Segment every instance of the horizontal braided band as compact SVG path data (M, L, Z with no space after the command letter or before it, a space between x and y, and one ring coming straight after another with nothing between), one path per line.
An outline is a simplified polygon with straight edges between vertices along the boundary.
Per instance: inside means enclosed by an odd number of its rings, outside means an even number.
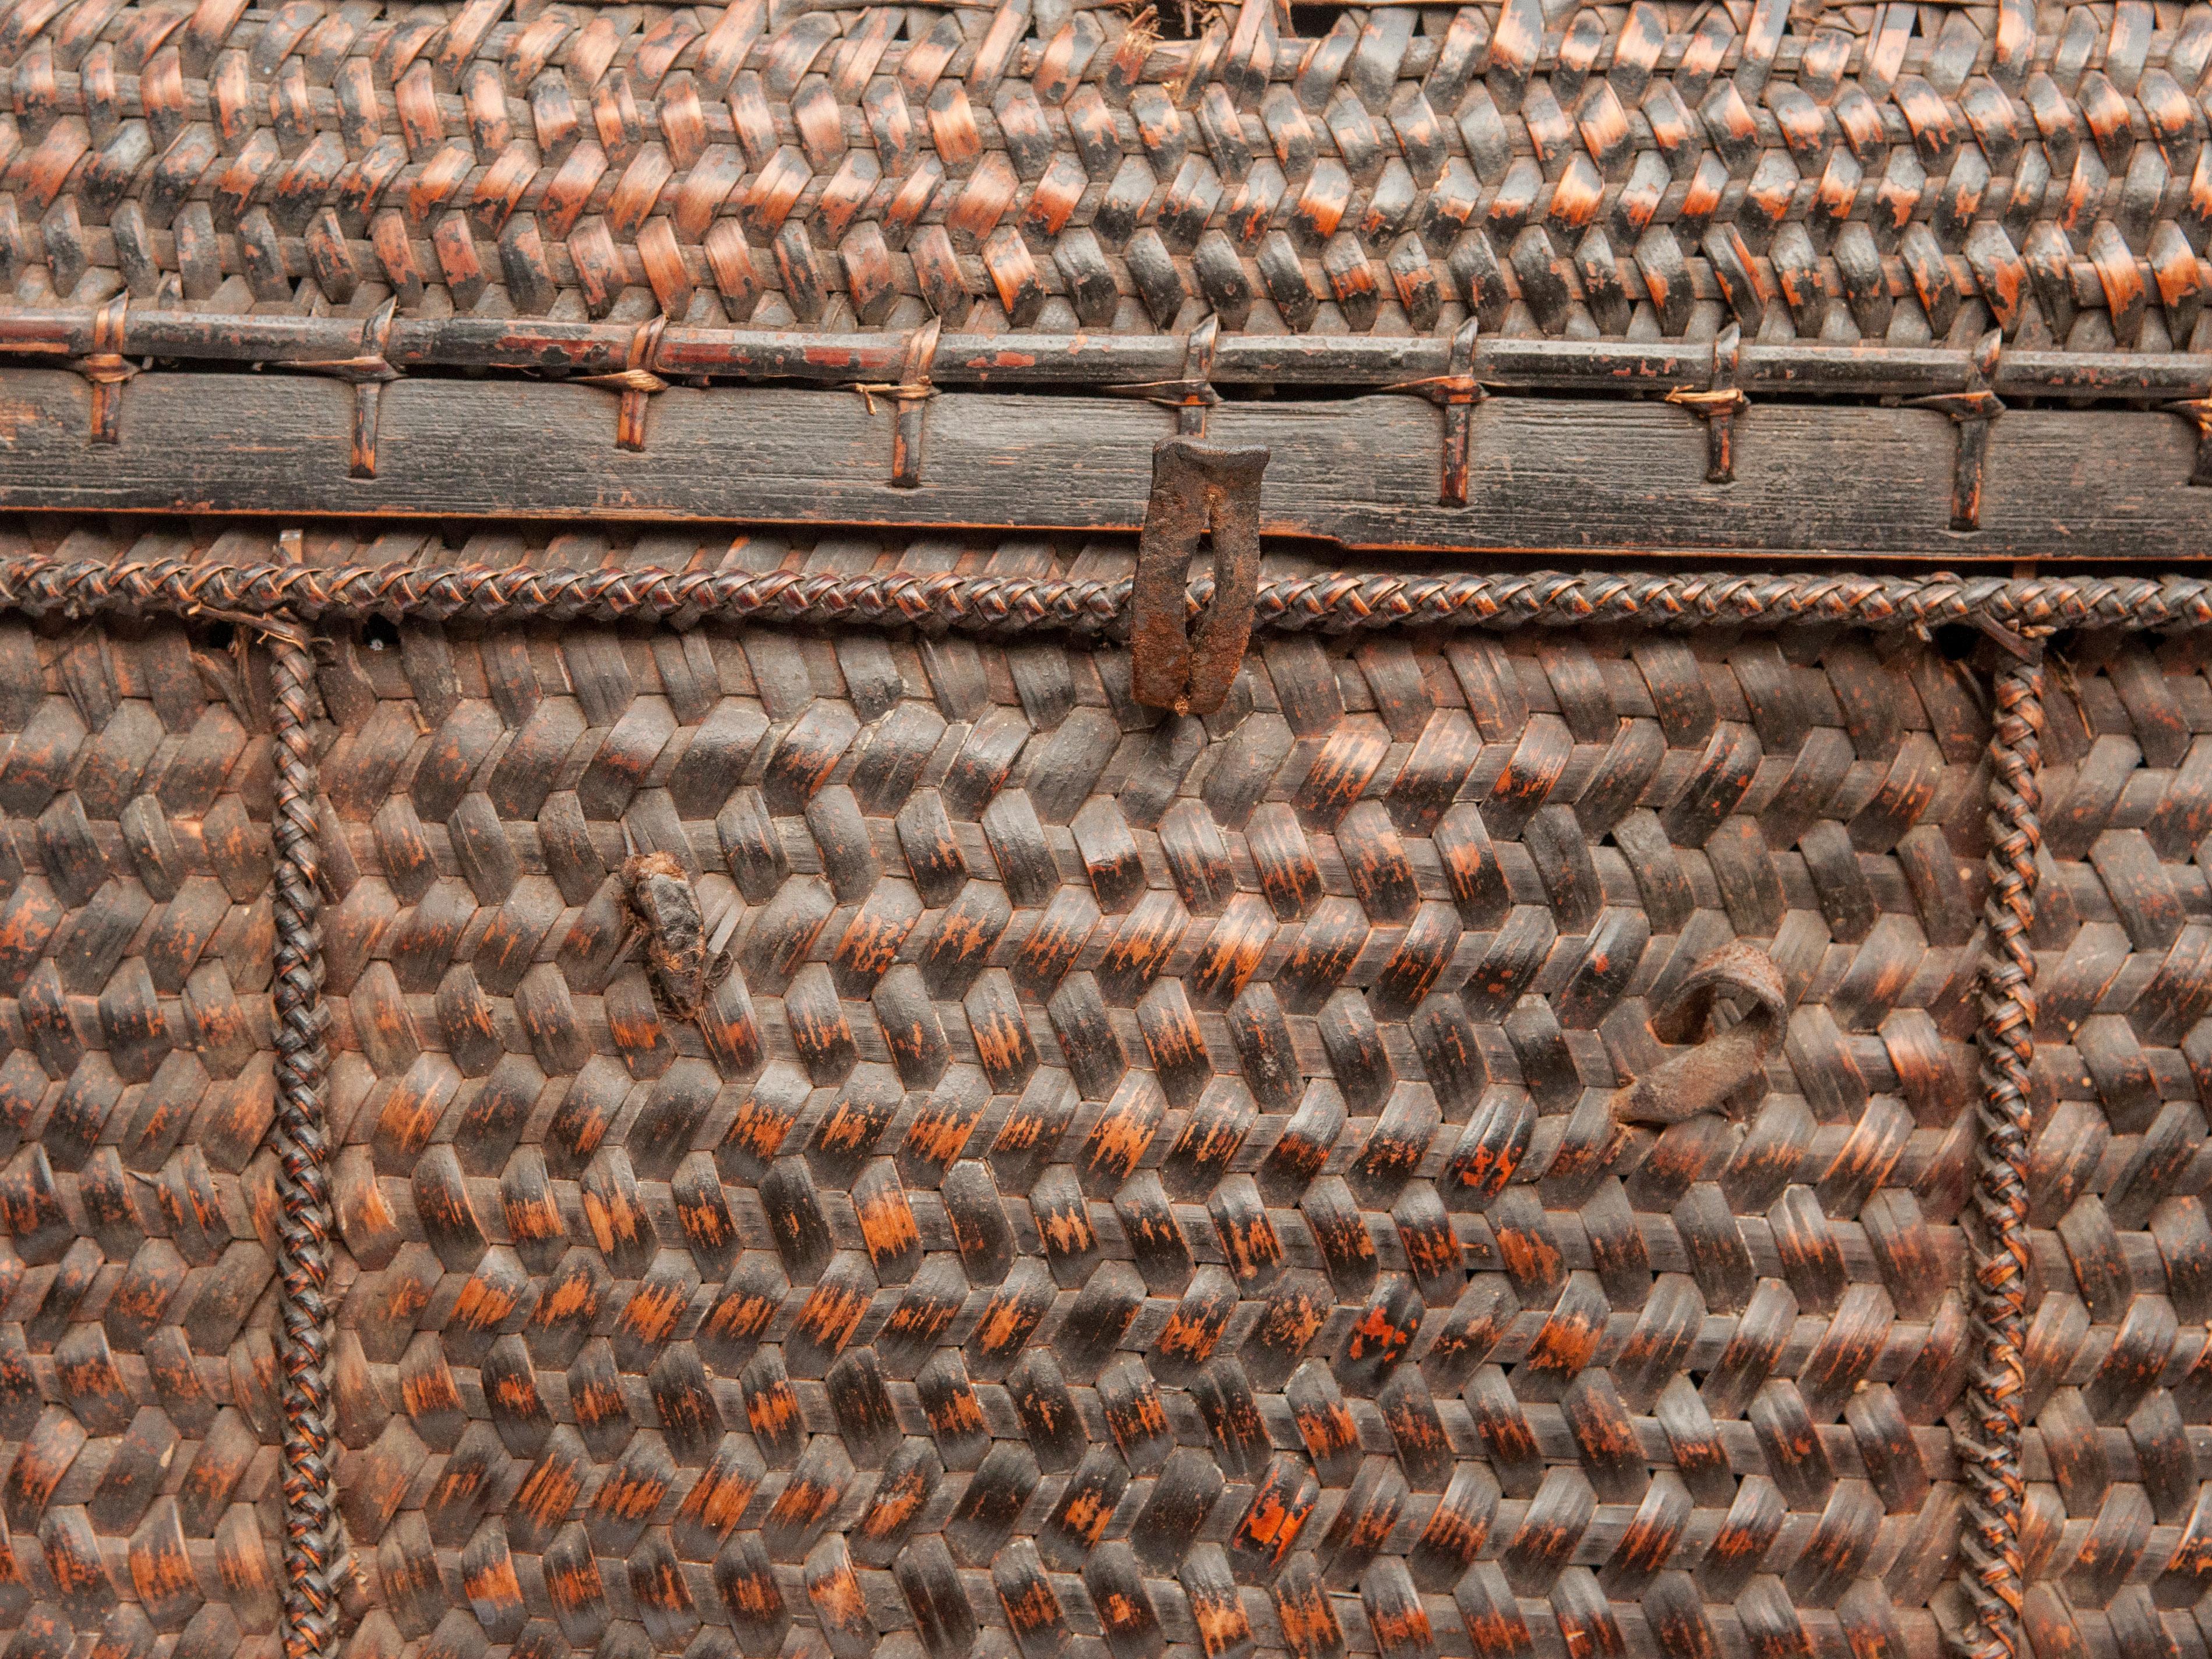
M1127 619L1130 580L903 573L854 575L621 569L562 570L398 565L336 568L163 559L111 564L24 556L0 562L0 606L37 613L114 611L285 613L307 618L382 614L432 618L659 619L695 617L813 623L903 624L1013 632L1036 629L1109 633ZM1764 626L1804 621L1875 628L1929 628L1983 620L2012 629L2191 629L2212 625L2212 578L2004 577L1585 572L1414 576L1339 574L1262 581L1255 613L1261 627L1334 633L1405 626L1511 627L1633 623L1654 626ZM1193 614L1212 597L1211 579L1197 580L1189 591Z

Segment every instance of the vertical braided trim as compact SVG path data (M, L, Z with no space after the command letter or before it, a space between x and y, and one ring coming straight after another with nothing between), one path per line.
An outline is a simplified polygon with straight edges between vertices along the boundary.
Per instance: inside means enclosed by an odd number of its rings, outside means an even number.
M331 1464L329 1275L331 1204L327 1175L324 1087L327 1062L325 1043L316 820L317 767L309 722L313 662L301 640L289 630L272 634L276 787L274 908L279 1193L283 1212L278 1264L282 1279L286 1586L283 1626L284 1659L320 1659L329 1652L337 1620L332 1574L337 1545L335 1481Z
M2026 1178L2030 1113L2027 1094L2033 1045L2034 961L2026 937L2033 920L2040 831L2039 776L2043 674L2039 645L2032 659L2006 665L1997 675L1989 804L1990 891L1984 908L1989 942L1980 971L1982 1016L1978 1032L1983 1092L1972 1207L1976 1254L1972 1316L1976 1352L1966 1397L1967 1426L1957 1446L1970 1489L1960 1573L1971 1617L1954 1640L1966 1659L2017 1659L2023 1571L2019 1535L2024 1486L2021 1464L2028 1234Z

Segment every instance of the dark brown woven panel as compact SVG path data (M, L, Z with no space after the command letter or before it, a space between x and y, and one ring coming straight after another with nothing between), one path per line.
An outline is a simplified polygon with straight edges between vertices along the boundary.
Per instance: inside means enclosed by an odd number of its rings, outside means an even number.
M1993 325L2027 344L2186 350L2198 331L2211 188L2200 163L2212 13L2179 5L1701 5L1290 8L1266 0L1201 9L1198 40L1156 41L1121 10L1046 0L994 9L816 8L795 0L691 6L545 6L531 0L417 5L21 0L0 23L13 118L0 127L0 281L26 304L132 296L224 311L309 309L635 318L828 329L854 325L1185 331L1207 313L1260 331L1448 332L1467 314L1509 334L1708 338L1729 320L1757 337L1970 344Z
M693 624L667 629L319 624L337 1266L337 1410L350 1650L373 1656L1083 1653L1930 1654L1956 1629L1966 1377L1994 1352L1966 1321L1964 1205L1978 1154L1972 1066L1990 646L1828 629L1265 636L1230 709L1203 728L1132 708L1114 648ZM5 1077L20 1146L4 1165L0 1623L11 1659L271 1650L278 1383L268 1071L268 690L204 626L57 619L0 629ZM2212 890L2193 854L2212 817L2202 645L2066 635L2042 681L2045 821L2020 1512L2027 1654L2193 1655L2212 1557L2203 1151ZM1647 1024L1692 964L1735 939L1771 952L1792 1009L1752 1111L1607 1141L1612 1085L1662 1061ZM692 1024L662 1007L628 936L618 871L634 847L675 858L711 920L737 901L736 971ZM655 540L653 560L815 574L882 567L1111 577L1121 551L742 538L725 549ZM471 541L460 556L576 574L611 552L594 536ZM135 556L269 557L258 531L142 538ZM377 544L283 544L320 561L454 557L410 532ZM2089 585L2126 617L2188 616L2186 592ZM26 604L96 586L84 562L21 575ZM50 550L105 562L128 544L85 527ZM163 1073L197 1064L212 1081L184 1105L162 1105ZM199 601L265 602L239 569ZM1832 581L1755 578L1775 605Z
M1863 637L1267 640L1232 711L1203 726L1133 708L1118 652L782 630L451 632L404 624L382 649L345 644L325 672L334 1185L346 1245L337 1346L341 1506L377 1586L361 1654L915 1652L1101 1650L1173 1644L1407 1653L1620 1641L1636 1652L1933 1651L1964 1498L1945 1423L1970 1363L1959 1212L1971 1171L1984 720L1971 679L1930 649L1878 656ZM1767 1095L1741 1131L1711 1115L1607 1154L1606 1093L1660 1057L1645 1021L1691 965L1735 936L1766 945L1796 1005ZM737 903L736 969L694 1026L666 1013L627 937L618 872L631 843L681 861L710 921ZM2094 1368L2124 1310L2106 1303L2064 1331L2063 1353ZM2119 1585L2053 1556L2091 1627ZM2044 1262L2046 1310L2080 1306L2063 1254ZM2142 1501L2107 1465L2094 1502Z
M272 1117L268 717L265 677L176 622L33 629L12 617L0 627L0 1626L13 1659L99 1654L105 1659L267 1659L276 1652L280 1522L275 1163L263 1144Z
M2212 1495L2203 1425L2212 1415L2212 1346L2206 1340L2212 1249L2203 1201L2204 1102L2212 1096L2212 977L2203 955L2212 945L2204 872L2206 720L2205 655L2198 641L2124 647L2109 635L2075 639L2045 678L2044 877L2030 940L2039 963L2027 1193L2033 1243L2024 1410L2031 1474L2020 1528L2027 1575L2023 1627L2036 1652L2061 1650L2073 1627L2125 1653L2159 1641L2160 1609L2175 1641L2201 1644L2200 1628L2172 1616L2212 1588ZM2101 1638L2080 1609L2101 1608L2108 1630Z

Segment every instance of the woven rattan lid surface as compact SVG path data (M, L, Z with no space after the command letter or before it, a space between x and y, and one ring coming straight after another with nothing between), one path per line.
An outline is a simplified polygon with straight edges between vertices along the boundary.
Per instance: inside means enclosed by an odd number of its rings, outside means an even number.
M1934 1655L1955 1630L1977 1328L1967 1203L1991 1144L1973 1074L1989 831L1990 678L1953 641L1832 629L1261 637L1228 708L1204 723L1136 708L1111 643L766 626L508 625L323 622L303 752L318 763L338 1534L317 1548L359 1569L331 1650L372 1659L516 1655L1531 1653ZM9 1650L220 1658L276 1651L279 1382L273 1261L294 1206L270 1148L270 681L201 617L0 625L7 896L0 904L6 1302L0 1322ZM2077 634L2050 676L2027 1227L2018 1533L2026 1653L2191 1654L2212 1552L2202 1462L2212 1417L2203 1159L2212 890L2193 854L2212 817L2202 647ZM1741 1112L1613 1131L1614 1085L1664 1065L1651 1017L1731 940L1771 957L1787 1015ZM852 572L884 559L1065 571L1048 546L917 550L855 540L692 550ZM681 888L732 963L684 981ZM591 554L575 541L473 550L554 567ZM398 545L315 540L321 563L374 563ZM236 532L179 549L248 562L271 550ZM644 854L672 886L641 898L629 861ZM2032 780L2035 728L1996 752Z
M1562 337L1709 337L1731 320L1750 338L1969 344L1994 326L2023 345L2189 349L2206 289L2203 84L2212 53L2212 8L2166 4L1796 7L1786 3L1287 8L1268 0L1198 9L1193 40L1164 40L1122 10L1047 0L992 8L811 7L798 0L743 0L727 7L364 3L20 0L0 22L13 114L0 123L0 281L21 305L92 304L115 294L222 312L334 308L368 316L391 297L408 313L639 318L823 330L863 325L1183 331L1210 313L1232 330L1444 334L1472 315L1489 331Z

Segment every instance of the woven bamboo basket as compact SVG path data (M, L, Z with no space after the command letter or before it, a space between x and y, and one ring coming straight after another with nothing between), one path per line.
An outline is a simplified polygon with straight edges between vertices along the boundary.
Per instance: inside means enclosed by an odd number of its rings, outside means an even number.
M2200 1659L2212 1644L2212 580L2196 574L2209 460L2212 5L1707 3L1133 7L13 0L0 27L0 1659Z

